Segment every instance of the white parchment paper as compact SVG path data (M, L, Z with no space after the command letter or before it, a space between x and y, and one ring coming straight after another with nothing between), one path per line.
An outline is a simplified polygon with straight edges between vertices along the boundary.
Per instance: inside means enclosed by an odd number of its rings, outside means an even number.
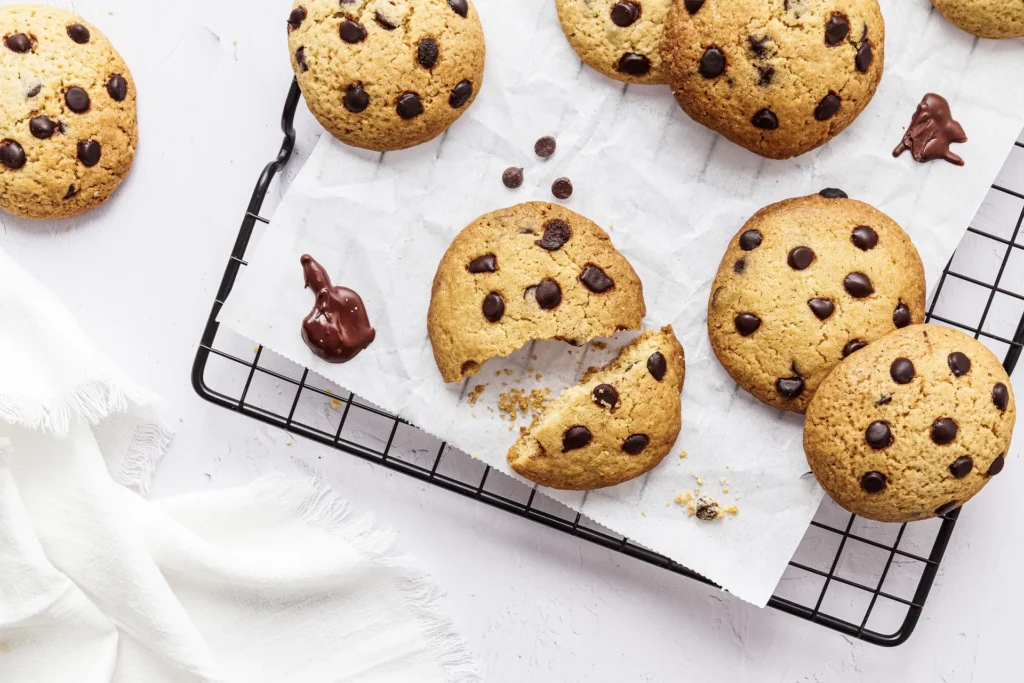
M824 148L785 163L761 159L688 120L665 87L625 86L584 68L561 34L553 0L477 0L489 48L485 81L476 103L443 137L415 149L381 155L348 148L325 134L290 190L220 315L220 321L507 473L505 454L519 430L497 416L497 396L513 388L550 387L553 394L576 381L583 369L609 359L629 335L615 339L605 351L545 341L488 364L463 386L444 385L434 363L425 321L433 275L441 255L458 231L480 214L527 200L551 200L550 183L561 175L571 178L576 192L564 204L602 224L643 278L650 328L672 323L688 355L682 435L666 462L646 476L614 488L582 494L546 491L594 520L680 562L758 606L766 604L817 507L822 494L808 472L801 446L802 417L767 408L738 389L713 357L706 334L707 291L728 241L752 213L768 203L834 186L889 213L911 234L925 262L930 292L1024 123L1024 41L979 41L948 24L925 0L880 0L887 24L886 71L875 99L852 127ZM314 299L304 288L299 256L311 252L340 283L361 293L378 334L374 344L349 364L334 366L320 361L303 345L298 330ZM954 148L967 161L964 169L940 162L923 165L891 155L923 94L943 93L971 140ZM694 489L700 476L704 491L739 509L737 516L711 523L698 522L671 500L681 491ZM546 162L534 157L533 141L548 134L558 137L558 151ZM506 190L499 179L507 166L524 166L526 181L517 191ZM488 387L472 406L466 397L478 383Z

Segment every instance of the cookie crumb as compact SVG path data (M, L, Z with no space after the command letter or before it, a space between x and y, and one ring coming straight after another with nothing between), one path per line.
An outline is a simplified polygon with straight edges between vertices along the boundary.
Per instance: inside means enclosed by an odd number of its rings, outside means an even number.
M679 455L679 459L684 459L688 457L688 452L684 449Z
M599 350L603 350L607 349L607 344L604 342L600 341L596 341L592 343L593 348Z
M470 393L467 398L467 402L471 405L475 405L481 395L484 391L487 385L481 384L474 387L474 388Z
M331 401L331 406L336 409L340 407L341 406L341 402L340 400L336 398L332 398Z
M704 478L700 476L695 473L691 472L691 475L695 480L699 486L703 486L705 482L704 483Z
M722 490L722 493L727 494L729 493L729 489L728 487L724 487L720 490Z
M723 477L720 478L720 483L724 485L728 484L729 483L727 478L723 476Z
M285 445L287 446L291 446L293 443L294 442L290 439L286 439L285 441Z
M693 494L688 491L682 491L674 498L674 502L680 505L687 505L693 498Z
M253 351L254 353L258 353L260 348L260 347L257 343L255 346L254 344Z
M647 516L645 511L641 511L641 515L646 518L646 516Z
M502 418L514 423L520 416L535 415L544 409L547 405L550 392L549 388L537 389L527 392L518 388L514 388L506 392L502 392L499 396L498 405L499 412Z

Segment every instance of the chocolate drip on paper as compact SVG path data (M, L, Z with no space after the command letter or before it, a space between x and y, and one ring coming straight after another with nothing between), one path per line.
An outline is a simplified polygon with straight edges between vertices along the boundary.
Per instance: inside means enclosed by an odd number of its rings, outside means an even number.
M314 354L326 361L334 363L348 362L375 340L375 331L369 322L364 303L358 293L345 287L333 286L327 271L308 254L300 258L305 277L305 286L314 292L316 299L312 310L303 322L301 334L304 341Z

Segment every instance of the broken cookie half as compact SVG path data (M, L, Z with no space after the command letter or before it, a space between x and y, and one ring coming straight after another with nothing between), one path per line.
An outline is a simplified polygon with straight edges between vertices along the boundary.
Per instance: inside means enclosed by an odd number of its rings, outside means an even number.
M622 349L619 356L602 369L587 374L579 384L566 390L538 415L531 426L521 430L521 436L509 451L507 458L512 469L525 478L548 487L567 490L587 490L612 486L635 478L655 468L669 452L678 437L681 426L681 395L685 372L684 350L669 325L658 331L647 331Z

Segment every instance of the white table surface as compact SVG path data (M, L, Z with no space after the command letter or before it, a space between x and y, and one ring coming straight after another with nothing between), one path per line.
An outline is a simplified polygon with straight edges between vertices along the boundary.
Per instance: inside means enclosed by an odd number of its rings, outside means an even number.
M279 115L290 79L285 36L286 0L200 1L83 0L53 3L78 11L106 32L130 64L139 89L140 148L131 176L109 205L72 221L30 223L0 214L0 244L64 300L93 339L131 375L168 399L178 432L153 484L155 496L238 485L270 471L316 472L355 506L400 529L402 546L432 572L447 594L446 604L478 656L486 681L699 681L703 680L806 681L996 681L1015 673L1023 607L1024 521L1015 492L1024 484L1019 458L1012 459L1001 478L964 511L915 636L897 649L875 648L779 612L756 609L720 592L349 457L206 404L191 389L188 372L255 178L280 144ZM297 152L285 174L293 177L321 131L305 110L299 112ZM264 214L279 202L282 184L274 183Z

